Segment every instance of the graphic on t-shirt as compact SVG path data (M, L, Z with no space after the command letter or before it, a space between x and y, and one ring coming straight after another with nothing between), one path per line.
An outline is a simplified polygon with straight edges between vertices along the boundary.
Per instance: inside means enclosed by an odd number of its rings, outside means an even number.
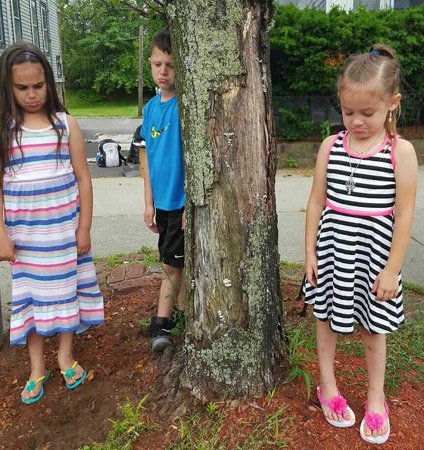
M160 130L155 130L155 128L156 127L152 126L151 132L150 134L152 138L156 138L160 136L161 134L167 130L170 124L167 124L165 127Z

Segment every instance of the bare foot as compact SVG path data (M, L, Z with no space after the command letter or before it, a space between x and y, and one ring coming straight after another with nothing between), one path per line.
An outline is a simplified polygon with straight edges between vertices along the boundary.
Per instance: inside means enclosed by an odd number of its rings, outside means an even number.
M28 400L34 398L38 396L41 390L42 386L42 381L44 380L36 381L46 375L46 370L40 371L32 371L28 380L21 394L21 398Z
M378 414L383 417L386 417L386 413L385 402L381 402L375 401L373 402L369 401L367 407L367 414ZM366 436L372 437L382 436L386 434L388 430L388 416L384 421L382 426L377 429L370 429L365 422L364 432Z
M85 371L79 364L74 364L77 362L71 358L64 358L60 360L58 356L58 361L61 372L67 385L72 385L80 379L83 375Z
M339 414L331 408L325 404L321 402L321 406L324 416L329 419L341 422L352 419L350 413L347 409L343 414ZM331 399L336 396L340 395L338 391L336 386L331 386L327 388L323 388L320 384L319 388L321 396L325 403L330 404Z

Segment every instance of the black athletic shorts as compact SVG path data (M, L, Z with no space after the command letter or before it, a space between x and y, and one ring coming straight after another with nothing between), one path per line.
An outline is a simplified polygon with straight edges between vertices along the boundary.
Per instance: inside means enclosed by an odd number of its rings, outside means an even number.
M160 261L168 265L175 267L184 267L184 232L182 229L182 219L184 208L171 211L156 209L156 223L159 233L159 240L158 245L159 249Z

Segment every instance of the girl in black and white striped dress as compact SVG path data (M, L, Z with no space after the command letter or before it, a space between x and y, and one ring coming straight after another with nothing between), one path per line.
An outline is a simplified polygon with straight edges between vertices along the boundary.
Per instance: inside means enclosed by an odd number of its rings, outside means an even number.
M401 268L409 240L414 212L417 175L417 161L412 144L396 136L396 122L401 96L399 92L400 76L399 64L392 48L376 43L368 53L348 57L338 81L338 92L346 131L326 139L322 144L317 158L316 169L306 215L305 254L306 273L305 302L312 304L317 323L317 343L320 377L317 392L326 420L336 427L349 427L355 423L355 415L338 391L334 371L334 357L338 334L351 334L355 323L359 325L366 352L369 383L364 419L360 427L361 437L368 442L378 444L386 442L390 433L388 407L384 393L384 382L386 351L386 334L396 330L404 321L402 298Z

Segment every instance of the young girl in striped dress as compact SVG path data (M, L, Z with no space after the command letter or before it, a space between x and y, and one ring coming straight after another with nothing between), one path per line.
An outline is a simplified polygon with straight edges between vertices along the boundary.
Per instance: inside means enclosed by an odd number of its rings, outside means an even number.
M365 350L369 382L364 418L360 426L361 437L367 442L378 444L386 442L390 434L389 411L384 392L386 352L386 334L395 331L404 321L400 272L410 237L414 211L417 177L417 161L413 145L396 135L396 124L401 96L399 92L400 68L393 49L377 43L368 53L347 58L337 84L345 131L324 140L318 153L315 174L306 214L305 255L306 272L305 301L313 306L313 312L317 320L317 348L320 376L317 394L327 421L337 427L348 427L355 424L355 416L338 390L334 370L335 351L338 334L353 334L355 323L359 325Z
M12 308L10 328L10 341L12 345L28 345L32 371L21 395L22 402L29 404L37 402L44 394L44 385L52 373L46 368L43 349L44 337L59 334L58 363L67 388L74 389L86 379L86 372L73 358L72 348L73 334L86 330L89 326L103 323L103 300L99 290L90 249L90 231L92 216L92 189L82 133L75 119L68 115L57 94L52 70L44 54L33 45L20 43L9 47L0 57L0 215L0 260L10 261L12 270Z

